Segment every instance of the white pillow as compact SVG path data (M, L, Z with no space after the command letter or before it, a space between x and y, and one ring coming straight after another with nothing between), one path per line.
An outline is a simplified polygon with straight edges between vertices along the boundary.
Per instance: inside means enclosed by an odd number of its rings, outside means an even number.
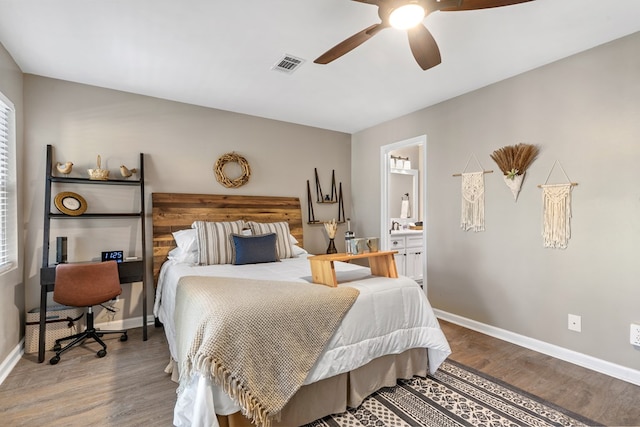
M289 239L292 245L297 245L299 243L297 239L291 234L289 235Z
M192 252L197 252L198 248L197 237L197 233L195 229L187 229L183 230L180 230L172 233L173 236L178 248L187 253Z
M297 256L305 254L309 254L308 253L305 249L301 247L296 245L292 245L293 255L297 257Z
M168 259L176 262L181 263L195 264L198 260L197 251L186 252L179 247L172 249L168 254Z
M197 231L198 251L198 265L230 264L233 262L233 253L230 234L241 234L245 221L239 220L232 222L214 222L196 221L191 225Z

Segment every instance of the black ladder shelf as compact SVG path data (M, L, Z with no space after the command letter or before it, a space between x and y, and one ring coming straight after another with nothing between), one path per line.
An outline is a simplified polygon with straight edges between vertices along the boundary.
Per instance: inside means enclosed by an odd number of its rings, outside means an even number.
M53 284L55 280L55 265L49 265L51 220L65 219L114 218L138 218L141 222L141 242L142 258L136 261L119 263L119 271L121 283L142 282L143 287L142 292L142 320L143 340L147 340L147 276L145 259L146 251L146 243L144 177L144 153L139 154L139 167L137 168L138 180L113 179L105 180L92 180L88 178L78 178L53 176L53 149L52 145L47 145L46 160L46 174L44 209L43 243L42 250L42 265L40 279L41 287L38 358L39 363L44 361L47 293L53 291ZM52 187L56 183L86 185L103 185L132 186L139 187L140 195L140 210L136 212L112 212L86 213L76 216L51 211Z

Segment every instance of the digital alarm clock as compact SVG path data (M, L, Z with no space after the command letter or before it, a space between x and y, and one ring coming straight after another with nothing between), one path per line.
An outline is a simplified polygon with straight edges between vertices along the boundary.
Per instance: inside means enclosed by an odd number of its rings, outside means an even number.
M123 262L124 258L122 249L118 251L103 251L102 254L102 258L101 256L102 261L108 261L112 260L118 262Z

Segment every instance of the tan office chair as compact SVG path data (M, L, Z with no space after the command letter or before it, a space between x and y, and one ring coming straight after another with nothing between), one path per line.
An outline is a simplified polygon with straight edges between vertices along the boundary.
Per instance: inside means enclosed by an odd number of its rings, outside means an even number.
M53 350L56 351L56 355L50 359L50 364L55 365L60 361L60 355L76 345L82 344L88 338L92 338L101 345L102 349L97 352L97 357L105 357L107 345L99 338L105 334L117 333L122 334L119 341L124 341L128 339L126 330L95 330L92 306L107 302L121 294L122 290L120 284L117 263L113 261L104 262L61 264L57 265L53 298L55 302L74 307L88 307L85 331L68 337L56 340ZM67 340L73 340L63 348L60 343Z

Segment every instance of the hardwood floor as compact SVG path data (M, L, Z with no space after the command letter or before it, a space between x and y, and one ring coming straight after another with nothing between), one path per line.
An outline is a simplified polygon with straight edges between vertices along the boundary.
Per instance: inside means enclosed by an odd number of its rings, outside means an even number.
M441 326L450 344L452 351L450 358L515 386L567 409L608 426L640 426L640 387L522 347L440 320Z
M141 341L141 328L131 330L129 342L120 343L117 336L107 338L108 355L101 359L95 357L96 345L92 343L64 354L59 365L37 364L35 353L25 355L0 387L0 424L7 426L82 426L86 425L107 426L171 426L176 386L163 371L168 361L168 350L163 331L152 327L149 331L149 341ZM501 341L441 320L441 324L454 352L451 358L516 386L575 412L609 426L640 426L640 387ZM52 353L47 353L47 362Z
M0 424L7 426L171 426L173 409L176 398L176 386L163 371L169 360L169 353L163 330L149 327L149 340L142 342L142 328L129 330L129 340L123 343L119 342L118 335L104 336L108 349L105 358L96 358L96 352L101 346L91 342L82 347L73 349L62 355L59 363L55 366L49 365L48 361L54 353L47 351L45 363L37 364L37 354L26 354L0 387Z

